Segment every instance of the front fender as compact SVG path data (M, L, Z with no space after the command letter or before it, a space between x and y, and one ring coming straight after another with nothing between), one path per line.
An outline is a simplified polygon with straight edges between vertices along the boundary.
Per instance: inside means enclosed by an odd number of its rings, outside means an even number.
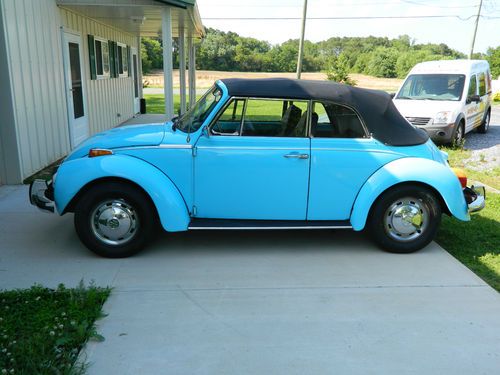
M166 231L180 231L187 230L190 219L188 209L179 191L168 177L158 169L142 160L131 156L113 155L90 158L86 157L64 162L58 169L54 190L55 203L58 212L63 213L68 205L83 187L95 180L106 178L120 178L128 180L142 187L150 197L156 207L162 225Z
M432 160L419 158L408 157L393 161L385 165L372 175L365 183L360 190L352 208L350 221L353 229L358 231L364 228L369 212L374 202L382 193L396 184L408 182L416 182L425 184L434 188L441 196L444 202L453 216L460 220L466 221L470 220L467 206L459 180L448 166L439 163Z

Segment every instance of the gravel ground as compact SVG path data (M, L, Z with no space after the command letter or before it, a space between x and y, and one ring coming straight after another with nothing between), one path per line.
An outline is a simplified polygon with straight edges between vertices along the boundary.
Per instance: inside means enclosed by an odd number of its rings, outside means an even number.
M466 135L465 148L472 150L472 156L467 161L471 163L470 168L478 170L490 170L496 167L500 167L500 106L495 104L492 108L490 127L486 134L480 134L474 131Z

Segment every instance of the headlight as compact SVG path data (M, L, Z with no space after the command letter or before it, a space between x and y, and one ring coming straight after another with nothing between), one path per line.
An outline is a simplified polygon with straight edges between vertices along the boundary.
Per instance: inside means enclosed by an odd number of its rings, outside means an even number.
M450 122L449 119L451 114L452 113L448 111L445 111L437 113L434 119L434 124L446 124Z

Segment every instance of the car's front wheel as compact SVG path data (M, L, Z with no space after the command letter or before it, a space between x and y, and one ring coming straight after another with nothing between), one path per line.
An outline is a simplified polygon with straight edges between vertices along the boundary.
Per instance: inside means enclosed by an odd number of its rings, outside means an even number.
M141 250L153 236L156 228L156 211L149 197L137 188L127 184L115 182L107 182L92 187L81 198L75 208L74 222L76 231L83 244L98 255L110 258L118 258L131 256Z
M441 206L434 193L424 187L407 185L402 185L389 190L381 195L373 205L367 223L369 232L376 243L385 250L398 253L408 253L416 251L424 247L433 240L439 226L441 218Z

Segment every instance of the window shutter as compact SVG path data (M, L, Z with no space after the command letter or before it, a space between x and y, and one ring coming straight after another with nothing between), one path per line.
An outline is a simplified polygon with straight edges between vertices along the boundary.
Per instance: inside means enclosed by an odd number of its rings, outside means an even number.
M88 44L89 60L90 74L91 80L97 80L96 69L95 46L94 40L94 36L89 34L88 37Z
M118 50L118 46L116 42L113 42L114 44L115 63L115 78L118 78L120 73L119 72L119 65Z
M110 40L108 42L109 55L110 69L110 78L115 78L115 70L116 72L115 65L115 59L116 59L115 55L114 42Z
M128 44L127 46L127 59L128 73L128 77L131 77L131 69L132 71L131 64L131 48Z

